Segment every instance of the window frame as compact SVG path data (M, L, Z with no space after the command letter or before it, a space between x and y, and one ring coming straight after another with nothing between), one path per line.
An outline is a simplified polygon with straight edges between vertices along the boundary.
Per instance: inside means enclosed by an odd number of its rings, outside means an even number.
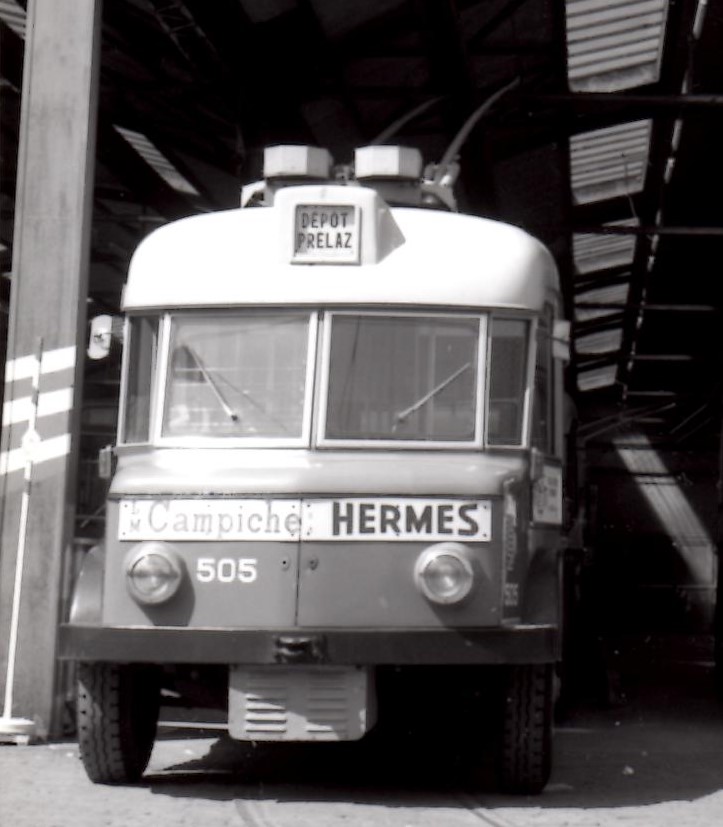
M557 425L557 403L556 399L557 381L557 361L553 355L554 322L556 318L555 307L548 298L535 322L534 337L534 347L531 365L531 384L529 446L546 456L556 456L558 452ZM546 423L545 444L541 446L535 444L535 440L533 415L536 410L537 372L538 365L543 365L545 374L545 411Z
M486 425L486 365L489 312L446 312L437 310L375 309L356 307L354 308L330 309L323 312L321 321L319 342L320 354L319 380L316 407L315 447L329 448L415 450L442 450L465 451L483 448ZM477 321L478 327L475 406L475 434L472 440L363 439L337 438L327 437L325 433L329 400L332 320L337 316L350 316L435 319L465 319Z
M126 315L123 324L123 346L121 358L121 377L118 408L118 417L116 439L117 445L130 447L150 444L153 440L154 423L156 412L156 400L159 363L161 348L163 314L159 312L139 312ZM156 344L155 351L152 355L153 362L150 372L149 404L147 438L143 440L126 440L127 409L130 384L129 373L134 336L133 321L142 319L152 319L156 321Z
M486 378L485 409L485 448L492 450L523 450L529 448L531 437L531 413L533 397L533 387L535 363L535 347L537 331L537 318L532 315L510 312L512 313L497 312L493 310L488 314L487 347L488 361ZM505 443L501 442L489 443L489 414L493 343L493 328L495 320L522 322L526 328L524 376L522 382L524 387L523 392L520 437L520 441Z
M188 448L330 448L414 450L523 450L532 447L532 413L540 315L489 309L483 311L392 308L348 307L329 309L269 306L264 308L194 309L152 310L129 313L124 320L124 345L122 357L117 443L121 448L147 445ZM349 316L440 319L474 319L478 325L479 335L477 351L475 433L474 439L461 441L447 440L342 439L325 437L328 402L331 336L333 320L335 316ZM187 315L214 318L227 313L241 316L283 314L304 316L308 319L307 358L301 432L298 437L258 437L202 436L162 437L170 356L171 330L174 318ZM494 319L518 320L527 324L527 361L522 419L522 437L520 443L490 444L488 440L491 339ZM133 346L133 321L143 318L157 321L155 364L151 372L148 439L141 441L125 440L131 354ZM552 415L551 438L556 447L556 410ZM555 392L557 376L547 375L551 393ZM550 357L548 370L554 374L558 361ZM545 310L552 309L551 318L555 318L554 305L547 301ZM548 399L549 408L555 409L555 399Z
M156 416L152 421L151 442L158 447L169 448L285 448L308 447L311 437L317 341L318 337L318 312L305 308L254 307L244 308L189 310L173 310L162 313L155 404ZM307 339L307 354L305 376L305 390L300 432L298 436L254 437L213 436L209 435L163 436L162 430L168 400L167 387L170 366L172 330L174 317L191 316L196 320L204 318L217 318L221 315L252 317L275 315L303 316L308 320Z

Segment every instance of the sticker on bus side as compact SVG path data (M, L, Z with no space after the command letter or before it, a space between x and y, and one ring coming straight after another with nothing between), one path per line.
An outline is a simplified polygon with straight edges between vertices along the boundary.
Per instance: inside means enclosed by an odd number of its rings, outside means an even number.
M270 541L295 541L299 539L301 525L299 500L219 499L129 499L120 501L118 540L199 540L222 541L263 540Z
M126 541L156 540L261 541L398 541L438 542L448 540L485 543L491 539L491 506L488 500L438 500L403 498L355 498L312 500L264 500L247 498L243 499L128 499L120 501L118 539Z
M563 521L562 471L560 467L546 464L540 477L533 485L532 498L532 514L534 522L551 525L561 525Z

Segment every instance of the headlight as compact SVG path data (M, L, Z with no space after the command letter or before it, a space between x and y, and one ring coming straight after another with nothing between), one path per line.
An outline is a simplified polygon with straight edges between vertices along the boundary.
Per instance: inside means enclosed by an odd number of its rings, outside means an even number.
M148 542L135 547L126 559L126 577L128 588L133 598L141 604L158 604L169 600L178 590L182 582L184 569L182 559L172 547L160 542Z
M448 605L461 602L470 592L474 583L474 574L469 551L464 545L456 543L442 543L424 550L415 563L415 584L428 600L437 604Z

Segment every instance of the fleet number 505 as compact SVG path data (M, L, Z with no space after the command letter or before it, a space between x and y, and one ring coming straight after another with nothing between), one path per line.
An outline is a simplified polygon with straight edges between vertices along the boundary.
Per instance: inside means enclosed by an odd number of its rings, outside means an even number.
M246 584L252 583L258 578L257 558L197 558L196 578L199 582L206 583L214 582L229 583L240 582Z

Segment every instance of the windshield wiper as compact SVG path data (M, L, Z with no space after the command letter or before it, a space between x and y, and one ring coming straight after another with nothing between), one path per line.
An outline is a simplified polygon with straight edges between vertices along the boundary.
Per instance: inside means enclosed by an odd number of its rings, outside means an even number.
M222 374L219 379L230 389L241 397L241 401L247 402L270 421L279 426L287 434L289 430L285 423L269 412L263 404L259 401L248 391L238 387ZM216 387L218 394L222 393L220 388L217 383ZM240 421L240 416L237 415L235 421Z
M257 410L270 421L279 426L284 432L288 433L288 428L282 421L272 414L258 401L247 391L236 387L232 383L227 380L225 380L229 386L239 393L243 399L253 406Z
M238 422L240 418L236 412L232 409L220 388L217 381L209 372L198 354L190 345L186 345L185 348L195 362L203 378L212 390L219 404L223 410L233 422Z
M422 407L447 387L466 371L472 367L472 362L467 362L432 389L413 404L407 408L400 411L394 416L394 423L392 431L395 431L399 424L405 422L408 417Z

